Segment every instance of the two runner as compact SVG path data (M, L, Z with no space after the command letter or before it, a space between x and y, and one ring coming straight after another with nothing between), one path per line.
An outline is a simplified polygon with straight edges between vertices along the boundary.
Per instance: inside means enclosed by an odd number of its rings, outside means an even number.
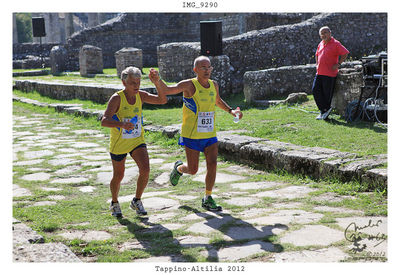
M118 200L120 185L124 175L126 156L128 152L139 167L136 194L129 206L140 215L147 215L141 201L141 197L148 181L150 169L149 164L149 159L143 135L142 118L142 103L157 104L163 104L167 102L166 96L183 92L183 121L179 144L185 147L187 165L180 160L176 162L170 176L171 185L177 185L181 176L185 173L195 175L198 170L200 152L204 153L206 160L207 172L205 180L205 194L202 200L202 207L211 211L221 211L222 207L217 204L212 197L212 191L215 183L217 164L218 149L215 124L215 105L234 116L239 115L240 120L243 114L238 110L233 110L219 95L219 88L217 82L210 79L212 70L210 59L205 56L200 56L194 60L194 70L196 78L184 80L175 85L167 86L160 78L158 72L153 69L150 70L149 78L157 88L158 95L153 95L144 91L139 90L141 75L140 70L134 67L128 67L120 74L125 89L114 94L110 99L102 120L102 126L111 127L110 151L113 167L113 177L110 183L112 198L110 208L112 215L118 217L122 216L121 210Z

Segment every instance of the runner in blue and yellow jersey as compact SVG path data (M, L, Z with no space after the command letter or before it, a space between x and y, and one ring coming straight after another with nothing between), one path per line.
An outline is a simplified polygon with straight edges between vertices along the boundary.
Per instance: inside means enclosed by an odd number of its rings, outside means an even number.
M202 207L208 210L215 211L221 211L222 207L216 204L211 195L214 186L216 175L218 149L215 124L215 105L233 115L239 114L239 118L242 119L242 113L238 110L234 110L225 102L219 97L219 88L217 82L210 79L212 69L210 59L205 56L200 56L195 59L193 69L196 75L196 78L184 80L175 85L167 86L159 77L156 71L153 77L158 79L153 82L158 90L167 95L176 94L183 92L183 120L181 132L180 142L185 148L187 164L185 164L181 161L176 162L170 176L170 181L172 185L176 185L184 172L192 175L196 174L198 170L199 158L200 152L204 152L207 168L207 172L205 182L205 195L202 201Z
M144 139L144 131L142 125L143 121L142 114L142 103L157 104L165 104L167 101L166 95L161 92L157 95L153 95L145 91L139 90L141 78L141 71L135 67L127 67L121 74L121 79L125 88L111 96L101 122L102 126L111 128L110 133L110 155L112 160L113 170L113 176L110 183L110 187L112 198L110 208L112 216L122 217L122 213L118 201L118 195L121 182L124 176L126 156L129 153L139 168L139 175L137 181L136 195L129 206L140 215L146 215L146 212L141 201L141 197L147 184L150 170L148 153Z

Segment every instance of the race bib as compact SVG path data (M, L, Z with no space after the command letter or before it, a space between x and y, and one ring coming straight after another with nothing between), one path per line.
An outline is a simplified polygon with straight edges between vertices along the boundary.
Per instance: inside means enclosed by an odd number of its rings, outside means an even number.
M131 119L129 118L125 118L124 117L123 122L131 122L134 126L135 127L131 130L122 129L122 138L125 139L137 138L137 137L141 136L141 121L140 117L138 120L138 116L136 116Z
M214 128L214 112L199 112L198 115L198 119L197 132L213 132Z

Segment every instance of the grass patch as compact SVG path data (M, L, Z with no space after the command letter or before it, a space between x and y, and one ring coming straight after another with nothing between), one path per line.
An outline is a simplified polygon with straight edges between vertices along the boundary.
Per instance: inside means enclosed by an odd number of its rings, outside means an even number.
M21 76L13 77L13 81L18 80L30 80L41 81L54 82L77 83L75 84L82 83L107 84L121 85L123 88L121 80L117 75L117 71L116 68L104 68L102 74L97 74L90 76L85 77L80 75L79 71L75 72L63 72L57 75L53 75L33 76ZM141 80L141 85L143 88L148 87L154 87L148 76L150 68L143 68L142 70L143 72ZM13 72L17 72L32 71L30 70L18 69L20 70L13 70ZM168 85L177 83L175 82L166 82ZM156 71L159 69L155 67Z

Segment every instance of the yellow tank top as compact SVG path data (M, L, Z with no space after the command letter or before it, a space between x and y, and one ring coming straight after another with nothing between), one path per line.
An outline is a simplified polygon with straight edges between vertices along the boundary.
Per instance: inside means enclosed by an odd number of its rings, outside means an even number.
M142 104L139 92L136 95L136 101L134 105L129 104L124 94L123 90L116 93L120 96L121 101L119 109L112 119L119 121L125 121L123 122L131 121L134 125L134 130L128 131L122 128L111 128L110 133L110 152L114 154L121 154L128 153L136 147L144 142L144 132L142 122Z
M192 81L196 89L194 94L191 98L183 97L183 120L181 134L182 137L194 139L201 139L216 137L215 120L216 89L212 80L208 80L209 84L209 88L204 88L195 77Z

